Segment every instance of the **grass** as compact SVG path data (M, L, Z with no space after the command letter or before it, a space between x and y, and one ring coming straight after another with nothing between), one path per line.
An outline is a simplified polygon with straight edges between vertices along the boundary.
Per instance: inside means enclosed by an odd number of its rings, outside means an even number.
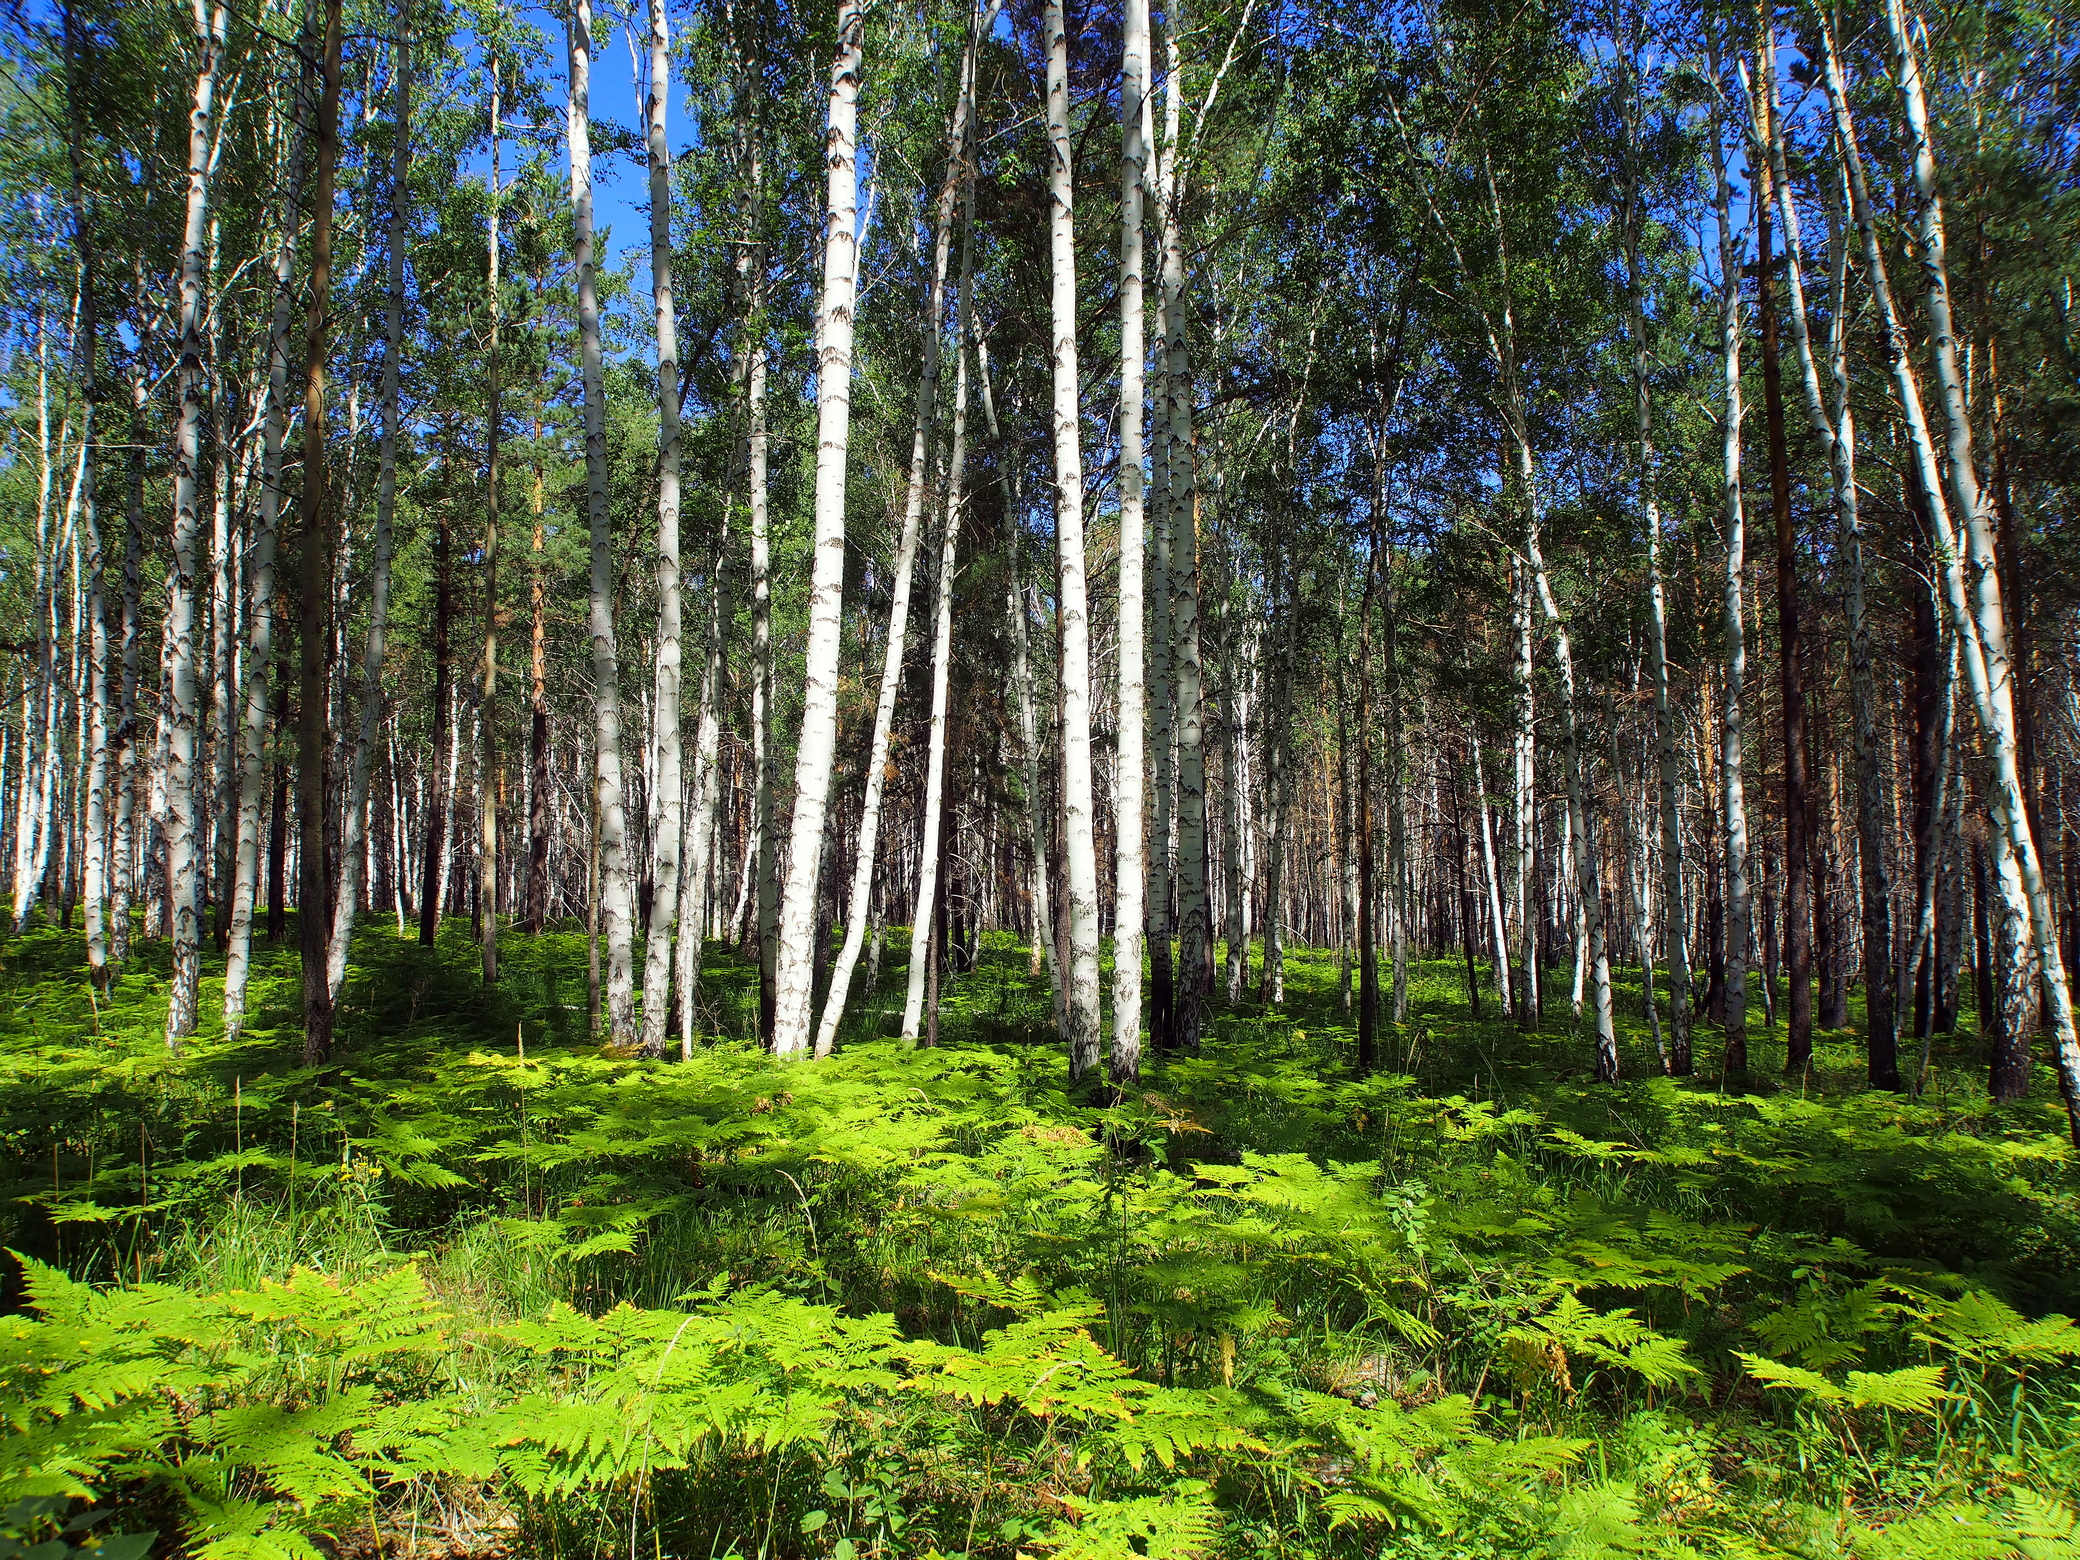
M755 1048L756 971L719 946L707 952L697 1057L660 1066L604 1053L586 1037L582 936L504 937L501 986L486 993L464 925L425 950L372 921L356 940L333 1067L301 1068L294 956L264 951L239 1041L206 1034L165 1055L165 948L147 943L111 995L90 993L78 937L43 927L7 946L0 969L0 1110L7 1180L9 1438L0 1447L1 1555L87 1515L164 1553L819 1557L1693 1555L2080 1555L2069 1492L2080 1487L2080 1203L2049 1072L2024 1102L1988 1104L1973 1035L1939 1036L1918 1098L1864 1092L1856 1033L1823 1035L1809 1075L1783 1078L1781 1037L1756 1028L1748 1083L1658 1077L1635 983L1620 990L1623 1084L1596 1086L1561 993L1538 1033L1468 1011L1462 964L1412 965L1408 1024L1383 1026L1380 1071L1359 1075L1334 953L1289 950L1286 1004L1215 1006L1199 1055L1151 1058L1139 1093L1109 1106L1070 1088L1028 950L997 934L948 989L939 1050L908 1053L879 1036L904 938L829 1062L779 1064Z

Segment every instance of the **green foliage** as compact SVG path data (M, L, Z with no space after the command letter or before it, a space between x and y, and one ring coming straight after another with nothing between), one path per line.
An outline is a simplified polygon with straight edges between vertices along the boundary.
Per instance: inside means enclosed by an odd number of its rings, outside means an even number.
M2070 1231L2070 1163L2051 1135L1857 1098L1731 1097L1662 1080L1591 1092L1540 1080L1542 1038L1457 1029L1446 976L1419 971L1414 994L1431 1034L1466 1037L1469 1071L1350 1077L1337 1062L1332 963L1293 951L1287 1013L1218 1015L1199 1056L1156 1060L1141 1094L1098 1110L1068 1094L1058 1057L1014 1039L915 1052L864 1039L809 1067L720 1039L666 1066L558 1043L529 971L583 958L576 938L515 943L498 1014L472 1014L470 948L361 943L366 996L332 1073L306 1074L262 1013L236 1048L201 1037L177 1063L158 1050L140 980L100 1014L115 1044L67 1045L75 998L48 983L41 933L18 946L13 983L39 1027L0 1042L0 1104L10 1113L23 1305L1 1325L5 1541L108 1551L151 1528L189 1555L313 1555L436 1522L471 1544L577 1549L633 1527L671 1553L786 1545L807 1557L1239 1556L2069 1553L2080 1329L2051 1308ZM1046 1012L1021 951L999 943L949 993L949 1038ZM1988 1220L1949 1266L1930 1258L1921 1221L1962 1223L1967 1200ZM709 961L719 1006L749 973L724 956ZM1881 1174L1904 1217L1868 1217Z

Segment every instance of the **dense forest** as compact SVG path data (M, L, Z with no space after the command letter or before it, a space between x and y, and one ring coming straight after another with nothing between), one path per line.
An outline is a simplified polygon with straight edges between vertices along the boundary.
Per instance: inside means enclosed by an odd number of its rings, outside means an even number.
M2042 0L646 0L13 0L0 32L0 1540L0 1557L705 1557L716 1560L1320 1560L1660 1556L2067 1560L2080 1556L2080 735L2080 10Z

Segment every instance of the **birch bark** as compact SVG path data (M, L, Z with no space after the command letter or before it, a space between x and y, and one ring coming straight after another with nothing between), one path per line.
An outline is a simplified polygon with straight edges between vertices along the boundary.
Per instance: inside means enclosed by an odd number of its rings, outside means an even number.
M974 105L974 80L977 50L998 9L993 3L983 18L972 18L948 138L948 161L934 207L933 257L903 516L894 563L888 633L867 763L854 873L844 920L845 932L817 1030L815 1054L828 1055L834 1045L865 936L873 884L894 713L907 643L907 626L918 545L928 502L945 308L945 290L956 194L967 162L967 142ZM917 1031L916 1002L906 996L903 1038L914 1041ZM921 992L922 962L912 962L911 986ZM943 739L943 721L934 723L934 742ZM921 911L915 918L921 928L926 918ZM957 423L965 410L956 404Z
M795 1056L809 1049L817 888L835 747L845 541L844 507L850 427L850 388L857 279L857 102L862 65L862 18L859 0L840 0L827 122L826 150L827 184L822 290L817 322L818 410L814 535L802 724L796 759L796 790L787 878L779 909L772 1046L777 1055Z
M1069 53L1063 0L1049 0L1046 13L1050 212L1051 334L1057 541L1060 565L1062 753L1069 930L1066 989L1067 1040L1071 1079L1079 1079L1097 1062L1100 1042L1099 935L1091 748L1089 619L1085 553L1077 333L1077 296L1068 76Z
M1110 1075L1117 1090L1138 1080L1141 1057L1143 940L1147 913L1147 851L1143 836L1146 705L1144 543L1145 520L1143 419L1145 366L1143 192L1148 151L1142 130L1148 114L1149 24L1147 0L1125 0L1122 25L1120 327L1121 332L1118 734L1114 802L1116 840L1115 957Z
M670 155L667 120L671 70L667 0L649 0L649 76L646 109L652 280L655 308L659 426L657 532L658 613L653 687L655 740L651 779L654 850L654 890L645 954L642 1031L643 1052L655 1058L665 1054L673 982L672 937L679 906L683 823L682 720L682 610L680 568L681 446L680 378L672 268ZM699 928L681 925L681 935L698 939Z
M598 912L606 939L605 1022L607 1043L626 1048L636 1042L631 955L634 912L629 872L620 703L615 627L601 335L594 251L592 170L589 137L589 78L593 43L591 0L576 0L568 32L570 75L568 117L575 266L577 270L590 550L589 622L594 680L596 832L600 859Z
M928 968L933 980L931 1034L936 1042L938 971L930 947L935 919L943 919L940 882L942 855L939 844L951 831L942 825L948 733L954 585L965 466L968 375L966 348L972 268L972 202L963 247L956 334L956 381L939 568L935 601L931 708L928 741L925 806L920 837L922 842L902 1032L905 1045L916 1043L926 995L925 985Z
M1746 1019L1751 917L1747 827L1744 791L1744 716L1742 704L1746 671L1745 623L1741 597L1745 539L1741 457L1742 420L1740 271L1731 213L1732 197L1718 115L1712 115L1710 129L1720 276L1718 282L1722 366L1722 498L1725 545L1722 585L1725 676L1722 692L1719 765L1724 845L1726 954L1723 1071L1736 1079L1746 1074Z
M1995 545L1994 515L1979 482L1973 447L1973 433L1951 309L1943 213L1922 74L1902 0L1887 0L1886 12L1912 146L1913 176L1920 199L1919 242L1931 347L1946 436L1942 477L1965 534L1962 557L1942 502L1930 501L1940 519L1939 543L1967 677L1992 765L1993 818L2006 834L2027 908L2044 1002L2045 1027L2050 1031L2074 1141L2080 1146L2080 1042L2053 911L2022 785L2010 644ZM1924 467L1936 464L1923 419ZM1830 85L1839 61L1828 49ZM1846 96L1837 96L1837 114L1846 117Z
M200 446L208 392L203 361L205 247L210 193L210 147L217 65L227 37L228 9L222 0L195 0L196 78L190 121L187 202L180 276L179 423L174 474L173 589L168 608L169 665L168 840L168 887L174 919L173 968L166 1033L169 1050L176 1050L195 1027L199 976L195 783L197 737L195 620Z

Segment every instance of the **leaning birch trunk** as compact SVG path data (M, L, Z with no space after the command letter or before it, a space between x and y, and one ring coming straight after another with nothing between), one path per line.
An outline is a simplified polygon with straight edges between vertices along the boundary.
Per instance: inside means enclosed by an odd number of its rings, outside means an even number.
M1563 759L1566 775L1569 850L1574 874L1596 1044L1595 1076L1599 1082L1616 1082L1619 1072L1609 962L1598 856L1582 740L1578 691L1570 633L1559 611L1542 554L1534 468L1528 443L1517 439L1518 473L1527 514L1526 553L1537 598L1552 636L1561 677Z
M175 1051L195 1027L199 977L195 779L197 740L195 616L200 444L209 390L204 380L203 351L205 249L208 217L210 152L216 69L228 28L228 7L219 0L205 12L205 0L195 0L197 69L190 123L186 220L180 274L179 382L181 399L174 475L173 590L168 607L168 636L171 641L168 774L168 885L174 920L173 966L166 1034L168 1048Z
M1639 187L1639 99L1630 73L1633 50L1629 43L1616 56L1624 72L1625 205L1622 227L1627 273L1628 326L1632 341L1632 381L1639 460L1642 525L1646 540L1649 582L1649 643L1654 695L1654 730L1662 859L1661 890L1662 949L1668 977L1670 1027L1667 1066L1678 1077L1692 1072L1687 912L1685 902L1677 735L1667 651L1667 607L1661 560L1661 524L1657 488L1658 471L1650 383L1651 364L1640 250L1646 215Z
M1163 390L1168 375L1159 369L1154 400L1155 421L1150 451L1154 558L1152 571L1145 571L1148 652L1145 679L1153 696L1152 758L1152 827L1147 854L1149 868L1145 898L1145 942L1149 951L1149 1027L1157 1049L1167 1049L1171 1041L1175 986L1172 906L1176 763L1176 687L1171 625L1172 542L1174 513L1170 495L1167 410ZM1145 216L1149 158L1156 157L1152 99L1144 79L1141 101L1141 137ZM1163 336L1159 293L1157 340ZM1162 203L1158 188L1158 216Z
M79 39L72 6L63 9L69 159L75 248L80 272L78 318L73 342L84 407L82 422L78 512L84 555L79 561L85 585L84 611L88 622L87 767L82 870L86 945L91 986L104 989L113 975L107 932L107 837L110 722L108 672L109 645L103 591L103 546L97 499L97 452L94 413L98 371L97 256L86 194L79 96L82 87Z
M1091 750L1090 660L1077 347L1077 297L1068 87L1069 58L1063 0L1050 0L1046 11L1051 261L1051 317L1054 465L1060 577L1062 765L1070 942L1066 963L1066 1035L1071 1079L1081 1078L1097 1061L1100 1041L1099 924Z
M1480 813L1482 859L1494 958L1494 988L1503 1012L1511 1011L1512 991L1509 973L1509 949L1501 873L1499 869L1488 805L1481 746L1477 734L1472 744L1473 753L1475 801Z
M1774 72L1764 82L1771 97L1766 146L1786 248L1789 304L1787 314L1809 423L1829 458L1831 497L1840 545L1850 643L1851 699L1857 779L1857 832L1862 894L1867 1050L1872 1087L1899 1088L1891 962L1891 884L1884 823L1891 812L1891 773L1880 739L1872 637L1865 603L1867 578L1855 469L1855 428L1849 390L1846 234L1841 230L1841 200L1829 199L1831 276L1829 358L1832 410L1822 388L1804 290L1802 236L1781 133L1782 115Z
M623 1048L635 1044L632 967L633 900L630 886L615 626L601 334L594 252L592 176L588 121L592 28L591 0L577 0L568 34L570 73L568 120L575 265L577 270L590 552L589 622L594 680L597 834L600 862L599 910L606 938L605 1039Z
M1171 653L1175 669L1177 846L1179 940L1169 1037L1173 1048L1192 1053L1198 1046L1210 973L1210 936L1206 845L1203 678L1199 618L1199 571L1195 449L1192 430L1190 353L1186 331L1181 223L1186 173L1181 148L1181 53L1177 35L1181 21L1174 8L1169 18L1164 147L1158 159L1158 190L1163 250L1160 276L1165 413L1167 432L1165 509L1170 531L1169 605Z
M1220 690L1215 701L1222 729L1221 764L1221 873L1225 952L1224 987L1230 1006L1241 1002L1247 974L1248 950L1242 839L1246 810L1243 804L1242 746L1247 722L1238 688L1244 682L1243 655L1235 646L1234 610L1231 605L1221 614L1221 629L1216 641L1220 667Z
M501 467L503 428L501 252L501 74L494 59L490 122L491 154L487 246L487 301L490 319L487 359L487 454L482 565L484 573L484 628L479 690L478 842L477 913L482 981L488 986L496 983L498 971L498 909L499 813L502 767L497 710L497 677ZM352 891L351 868L345 886Z
M1921 72L1901 0L1887 0L1886 10L1913 149L1914 179L1921 202L1919 237L1933 359L1947 440L1944 476L1964 532L1965 554L1960 560L1954 534L1941 541L1963 657L1991 763L1994 820L2008 838L2028 910L2044 1004L2045 1027L2050 1030L2074 1139L2080 1146L2080 1042L2051 900L2031 826L2020 771L2012 662L1994 540L1993 515L1978 480L1968 402L1952 318L1943 213Z
M716 541L710 570L706 657L703 664L690 787L692 814L685 822L678 901L679 935L675 953L675 978L678 996L681 1060L692 1059L698 975L708 909L709 884L720 792L719 750L725 626L724 595L725 562L729 540L727 518Z
M1746 811L1744 796L1744 719L1742 705L1746 669L1745 630L1741 593L1744 564L1744 510L1741 485L1741 308L1738 259L1731 215L1731 192L1717 114L1712 115L1710 130L1720 265L1719 302L1722 365L1722 497L1725 544L1722 590L1725 667L1720 728L1720 770L1725 883L1725 971L1723 1072L1738 1076L1746 1071L1746 1016L1751 914Z
M156 310L139 310L143 316L134 357L131 406L132 451L129 461L124 550L121 685L118 718L114 816L111 831L110 953L118 966L128 958L130 945L130 908L134 892L133 849L136 784L136 717L142 643L142 568L144 525L145 410L149 402L149 368ZM141 264L136 270L138 293L143 294Z
M655 302L659 428L657 523L658 612L654 674L654 750L651 776L654 889L646 947L643 989L642 1046L647 1056L664 1056L673 981L672 936L678 908L682 841L682 614L680 564L681 415L678 352L671 257L671 170L666 118L671 72L666 0L649 0L649 78L646 111L653 291ZM680 926L681 936L699 937L698 927Z
M917 553L928 496L954 204L966 157L966 139L972 114L975 63L979 40L997 13L992 5L986 18L971 24L948 141L948 161L935 206L932 278L929 289L904 512L894 564L888 634L865 775L854 873L844 920L844 940L836 960L816 1033L815 1055L830 1055L849 995L851 982L864 941L869 913L894 713L907 643L907 626ZM907 1001L903 1037L914 1041L917 1026ZM921 961L913 963L911 982L915 987L923 973Z
M301 622L299 638L299 707L297 731L298 895L304 1017L304 1062L319 1066L331 1058L334 1011L326 974L329 945L328 802L327 763L331 722L327 692L332 600L331 497L325 445L334 181L338 157L341 86L342 0L327 0L315 137L311 263L306 298L302 483L299 498Z
M924 1014L934 917L939 903L944 782L949 710L953 599L966 450L967 338L972 267L972 203L964 236L956 340L956 378L939 571L935 596L932 686L928 740L925 804L920 834L921 850L901 1038L906 1047L916 1044ZM930 1031L936 1035L937 972L932 970L934 1009Z
M850 426L850 393L857 284L857 102L862 66L862 15L859 0L840 0L827 122L827 185L822 287L817 323L817 437L813 546L802 723L796 758L796 799L791 825L788 873L779 907L772 1046L777 1055L797 1056L810 1048L810 1007L815 966L814 930L819 872L837 734L837 701L845 553L845 502Z
M1024 780L1029 848L1033 865L1033 914L1037 944L1044 952L1058 1025L1063 1011L1064 991L1049 894L1044 822L1040 809L1041 794L1037 713L1031 664L1027 603L1020 564L1023 548L1020 494L1007 473L1009 463L999 456L997 465L1008 524L1006 611L1012 629L1013 681L1018 703L1022 774ZM1001 450L1002 439L994 405L986 344L978 339L976 349L981 398L992 444Z
M1515 642L1514 675L1515 730L1513 736L1512 834L1511 839L1512 891L1521 943L1517 1017L1520 1028L1536 1030L1541 1020L1542 975L1536 910L1532 902L1536 833L1536 716L1531 601L1527 566L1517 561L1511 568L1512 623Z
M2003 710L1995 699L1978 622L1971 607L1941 471L1908 344L1890 286L1835 41L1824 28L1824 78L1851 205L1893 382L1928 509L1942 575L1942 600L1983 733L1992 752L1992 819L2008 843L2015 869L1996 878L2004 902L2000 913L2009 924L2036 924L2022 846L2035 858L2013 760L2012 705ZM2080 1140L2080 1056L2054 1024L2058 1061L2076 1140ZM2001 764L2002 729L2006 731L2008 764ZM2012 829L2006 801L2012 795L2015 809Z
M1125 0L1123 21L1120 306L1121 354L1120 413L1120 505L1118 727L1114 801L1116 848L1113 1017L1109 1070L1115 1089L1138 1080L1141 1058L1143 940L1147 915L1147 850L1143 834L1146 707L1144 545L1145 518L1143 417L1145 367L1143 193L1148 148L1142 133L1149 105L1148 0Z
M335 1003L342 988L353 927L363 893L373 891L362 880L362 848L366 835L372 759L385 708L383 680L393 552L404 298L404 241L410 157L411 30L408 16L401 16L394 70L392 186L387 242L385 324L374 548L368 632L364 649L360 719L351 761L348 795L342 833L339 899L333 915L327 964L327 989ZM260 754L248 705L248 775L252 783L256 843ZM246 891L246 934L250 939L251 887L241 867L240 880ZM243 863L245 806L242 785L240 850ZM256 634L253 654L257 667L264 652ZM494 151L494 202L496 198L496 155Z

